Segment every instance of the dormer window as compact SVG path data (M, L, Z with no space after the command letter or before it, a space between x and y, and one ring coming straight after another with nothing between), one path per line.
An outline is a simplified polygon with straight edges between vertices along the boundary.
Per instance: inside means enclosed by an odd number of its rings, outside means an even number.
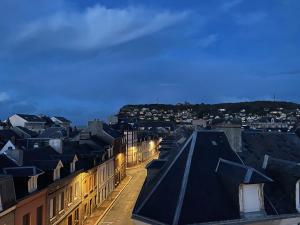
M76 163L78 160L77 156L75 154L75 156L73 160L70 164L70 173L72 173L76 171Z
M59 163L58 163L56 168L54 169L53 174L53 179L54 181L60 179L60 175L62 175L60 173L61 169L63 166L62 162L60 160Z
M241 185L240 186L239 195L240 211L242 215L246 217L249 213L259 212L263 211L264 207L263 198L263 185L261 184L243 184Z
M32 176L28 181L28 192L31 193L35 191L36 189L37 191L37 177L39 176Z
M296 196L295 194L296 198L295 201L296 199L296 208L299 213L300 211L300 180L298 180L296 184Z

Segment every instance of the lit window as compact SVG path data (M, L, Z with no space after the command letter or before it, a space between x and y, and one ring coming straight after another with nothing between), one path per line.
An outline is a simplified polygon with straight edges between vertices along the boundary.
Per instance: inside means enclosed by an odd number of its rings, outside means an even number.
M50 200L50 210L49 208L50 212L49 210L50 219L54 218L56 215L56 197L55 197L51 199Z
M69 204L73 202L73 187L71 186L69 186L68 191L68 200Z
M64 192L61 192L59 195L59 200L58 198L59 206L59 212L61 212L64 208Z

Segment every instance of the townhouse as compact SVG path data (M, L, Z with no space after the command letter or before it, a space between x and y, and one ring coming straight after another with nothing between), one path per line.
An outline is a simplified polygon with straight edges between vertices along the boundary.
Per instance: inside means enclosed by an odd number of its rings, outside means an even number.
M43 141L43 144L35 145L28 149L10 148L0 154L0 174L13 177L14 188L10 188L16 192L16 203L13 210L14 216L15 224L31 225L35 224L42 225L71 225L84 224L84 220L92 214L94 209L100 205L108 196L114 188L114 156L112 148L108 147L95 137L90 137L90 143L80 143L82 141L64 141L61 139L48 139ZM1 219L8 221L1 211ZM14 224L12 221L5 224Z

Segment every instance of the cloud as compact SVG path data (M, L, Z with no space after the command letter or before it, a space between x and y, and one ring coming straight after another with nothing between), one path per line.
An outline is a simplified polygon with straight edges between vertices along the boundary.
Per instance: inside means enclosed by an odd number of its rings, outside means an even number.
M183 20L188 16L188 12L178 12L162 11L158 12L147 9L135 7L119 8L110 8L100 5L96 5L81 11L69 11L63 10L25 24L10 41L13 46L18 47L24 45L31 46L31 49L56 49L82 51L94 50L118 45L124 43L158 32Z
M240 25L246 25L246 26L258 23L264 20L267 16L268 15L264 12L251 12L253 13L240 14L236 15L235 18L236 23Z
M4 92L0 92L0 102L4 102L10 99L10 97L8 93Z
M243 2L243 0L229 0L225 2L221 5L221 10L226 12L227 11L228 11L237 6Z
M216 43L219 39L219 35L217 34L211 34L203 38L198 41L198 46L203 47L201 48L206 48Z

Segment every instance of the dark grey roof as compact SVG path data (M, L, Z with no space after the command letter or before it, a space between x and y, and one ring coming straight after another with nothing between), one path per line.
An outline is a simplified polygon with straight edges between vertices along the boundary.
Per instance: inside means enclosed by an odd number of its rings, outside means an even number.
M11 167L3 168L3 172L6 174L11 175L15 177L24 177L35 176L43 173L44 172L40 169L34 166L30 167Z
M26 120L26 121L33 122L45 123L45 121L43 119L36 115L24 114L16 114L19 116Z
M60 116L55 116L53 117L64 123L70 123L72 122L64 117Z
M239 154L246 164L251 166L261 171L269 177L273 179L274 183L266 183L264 187L265 195L269 197L265 199L265 204L266 212L271 215L282 214L296 213L295 194L296 183L300 177L300 169L298 164L300 161L300 138L296 135L292 133L266 132L247 132L242 132L243 147L243 151L239 153ZM264 161L266 165L266 169L263 169Z
M114 138L118 138L123 136L123 134L115 129L114 129L107 124L105 123L103 123L103 130L107 133Z
M1 170L6 167L13 167L17 166L17 164L6 156L5 154L0 154L0 170ZM2 172L4 171L0 171L0 173Z
M219 162L216 169L216 173L220 176L226 179L230 179L237 184L242 184L240 183L249 184L254 184L272 182L274 181L268 177L255 169L251 167L238 163L227 160L220 158Z
M199 131L194 133L176 155L172 161L166 164L152 181L148 181L144 185L141 192L133 212L133 217L139 218L145 218L156 223L171 224L189 224L220 221L227 220L240 219L240 213L238 197L238 189L240 184L245 182L245 174L236 178L234 183L226 176L221 176L221 174L225 175L225 173L232 170L231 166L233 165L239 170L243 172L252 171L252 175L249 182L261 182L266 181L270 182L270 179L252 168L244 166L237 154L232 150L224 133L215 131ZM225 163L220 166L218 174L216 171L220 158L231 162L231 164ZM223 169L227 171L219 173Z
M19 139L20 137L20 136L16 134L13 130L7 129L3 129L5 130L0 130L0 140L9 141L7 140L12 140L12 138Z
M59 138L66 137L67 135L67 130L66 132L65 128L61 127L48 127L50 128L46 128L39 136L39 138Z
M16 127L19 129L23 132L27 134L31 137L33 138L38 136L38 133L28 129L24 127L18 126Z

